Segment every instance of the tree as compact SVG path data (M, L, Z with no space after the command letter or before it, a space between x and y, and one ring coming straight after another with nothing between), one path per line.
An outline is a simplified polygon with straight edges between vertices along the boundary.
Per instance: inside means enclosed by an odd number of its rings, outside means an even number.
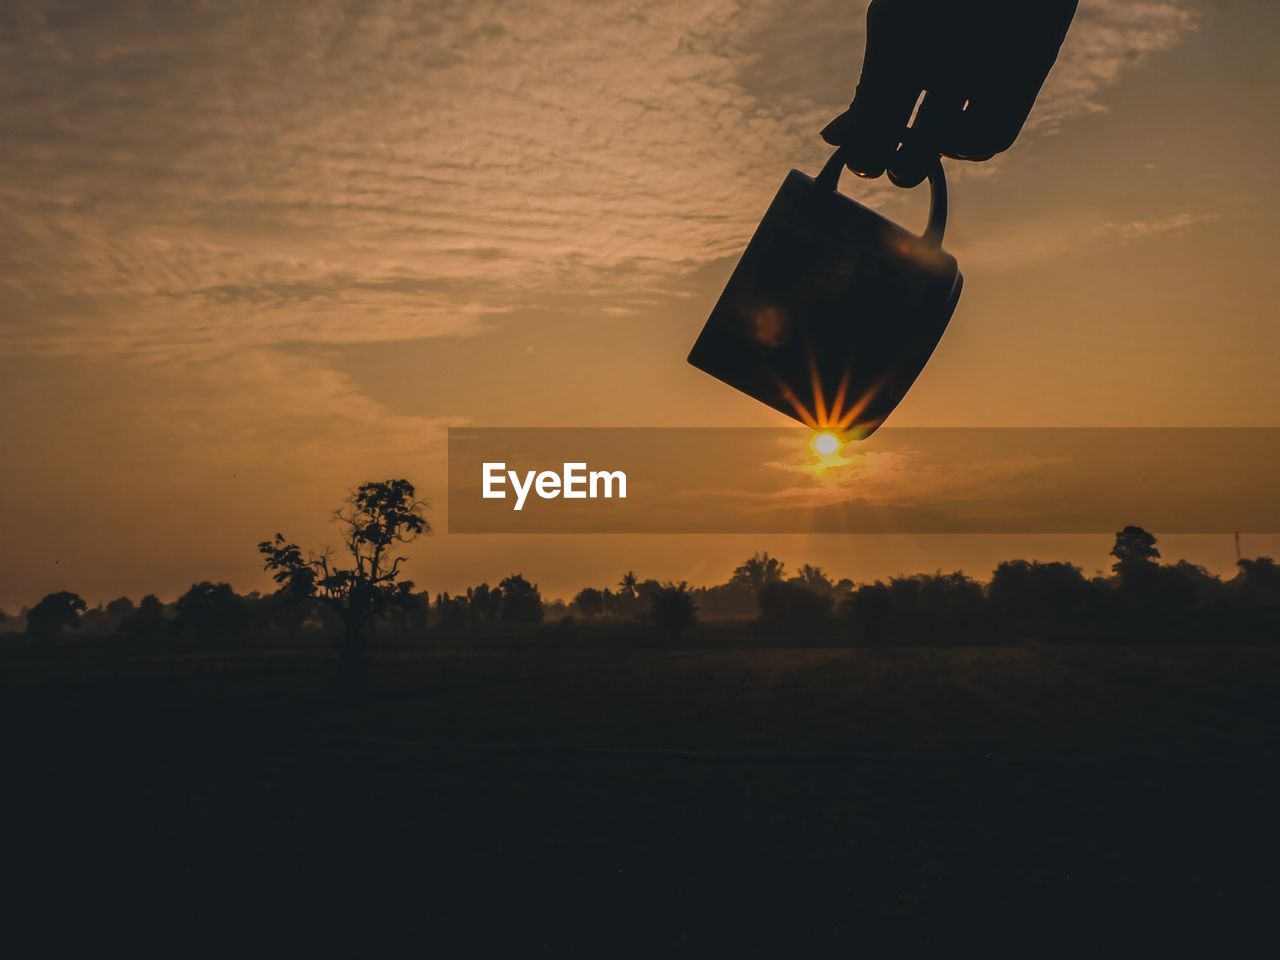
M503 623L525 624L540 623L543 618L543 608L541 595L536 584L531 584L522 575L516 574L502 580L499 585L501 593L501 604L499 618Z
M429 591L419 590L410 595L404 603L393 611L397 627L411 637L420 638L425 634L430 620L431 608L431 603Z
M429 505L417 498L414 486L405 478L364 483L350 492L343 506L334 511L334 519L342 525L345 550L351 566L338 566L329 551L304 557L300 548L277 533L275 538L258 544L266 568L283 591L296 598L313 598L334 610L343 624L339 641L339 677L349 691L363 685L368 665L366 626L379 615L411 604L413 582L400 579L400 566L406 558L396 552L397 547L431 531L424 514Z
M466 596L451 597L447 592L441 592L436 599L436 609L438 625L441 630L452 632L464 629L467 625L469 605Z
M160 600L153 593L143 597L136 609L121 625L120 629L124 632L140 638L153 638L159 635L164 626L164 608Z
M1160 553L1156 546L1156 537L1141 527L1134 525L1128 525L1118 532L1110 555L1116 559L1112 569L1121 576L1130 571L1153 565L1160 557Z
M841 605L840 615L849 622L858 636L865 640L873 643L881 640L892 609L892 600L889 587L880 580L870 584L863 584L850 591Z
M68 591L61 591L45 595L27 614L26 631L29 636L45 639L55 637L65 629L78 629L80 625L80 616L87 610L87 604L79 595Z
M584 616L593 617L601 615L605 609L605 594L597 589L588 587L583 589L573 598L573 603Z
M494 622L498 619L502 600L502 594L500 588L492 588L485 582L474 588L467 588L466 599L468 606L468 618L472 624L489 624Z
M686 582L674 583L668 580L665 584L649 586L646 590L650 606L649 613L650 620L673 639L678 639L687 629L695 624L697 617L697 609L692 592Z
M295 639L301 634L306 624L315 614L315 601L309 598L291 597L286 591L277 591L258 600L256 605L259 623L264 627L289 639Z
M132 601L128 597L122 596L107 603L105 607L105 613L110 629L119 630L128 619L132 616L136 609Z
M747 588L757 592L766 584L781 581L785 573L785 564L765 552L754 554L735 569L729 580L730 585Z
M834 588L834 584L821 567L808 564L804 564L794 576L788 582L805 587L814 592L821 593L830 593Z
M606 587L603 591L605 613L610 616L621 617L641 616L647 608L645 586L637 577L633 571L628 570L618 582L618 592L615 593Z
M1118 582L1110 605L1130 635L1145 635L1161 638L1177 635L1186 626L1185 615L1194 605L1195 592L1203 586L1206 575L1184 565L1162 566L1157 562L1160 557L1155 536L1140 527L1131 525L1118 532L1111 554L1116 560L1113 566Z
M979 626L985 611L985 600L981 584L959 571L951 573L920 574L908 577L894 577L886 584L880 581L858 587L846 597L841 606L841 614L861 637L869 641L877 641L886 635L955 633Z
M1239 572L1231 584L1238 602L1245 606L1259 606L1280 604L1280 568L1272 558L1263 556L1255 558L1242 558L1237 563Z
M1225 604L1229 593L1228 589L1219 578L1202 566L1184 560L1180 560L1169 568L1175 583L1179 582L1182 589L1171 591L1180 595L1185 606L1207 609L1218 604Z
M177 600L175 617L172 624L174 631L180 633L189 628L201 642L212 642L242 631L248 623L249 613L245 600L236 594L228 583L213 583L208 581L195 584Z
M905 632L952 633L975 627L980 623L984 611L985 599L981 584L959 571L945 574L939 571L933 574L919 574L909 577L895 577L890 579L891 616L897 628Z
M760 591L758 597L762 623L779 632L806 634L818 629L828 620L833 604L829 583L823 588L814 589L799 582L793 581L767 583Z
M622 577L618 584L620 596L624 596L630 599L635 599L638 595L638 581L633 571L628 570Z
M1067 623L1077 620L1088 608L1094 591L1080 569L1068 563L1013 560L1001 562L995 570L988 586L988 599L991 610L997 619L1012 625L1031 623Z
M114 627L101 602L96 607L87 609L80 619L80 629L82 633L101 635L110 633Z

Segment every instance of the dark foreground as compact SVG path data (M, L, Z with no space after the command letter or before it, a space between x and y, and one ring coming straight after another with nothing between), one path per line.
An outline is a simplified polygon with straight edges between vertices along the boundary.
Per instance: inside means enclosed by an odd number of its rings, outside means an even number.
M131 654L128 664L79 651L8 654L2 681L3 811L8 936L30 927L48 947L73 939L105 946L159 942L180 955L198 947L371 949L388 943L536 952L577 945L604 956L635 949L804 951L869 947L878 955L982 944L1030 955L1204 949L1274 953L1280 843L1280 650L1264 646L1075 646L676 650L639 646L489 644L388 652L364 704L334 705L323 661L293 654Z

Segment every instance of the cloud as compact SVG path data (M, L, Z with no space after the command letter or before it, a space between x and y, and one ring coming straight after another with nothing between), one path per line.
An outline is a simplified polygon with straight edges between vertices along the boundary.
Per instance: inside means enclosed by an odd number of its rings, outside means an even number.
M151 4L124 3L107 19L95 9L22 4L5 30L0 125L11 145L0 176L0 293L27 307L3 334L10 347L34 340L65 349L64 326L85 334L88 349L165 344L176 350L277 342L397 339L461 333L551 290L597 293L617 306L704 258L729 254L766 197L746 209L737 202L749 177L740 165L770 134L736 95L729 54L716 48L738 7L733 2L652 3L636 12L630 3L417 4L380 0L354 13L340 3L233 3L160 15Z
M1177 236L1193 226L1212 222L1221 218L1221 213L1205 211L1182 211L1154 217L1122 221L1099 221L1085 217L1051 223L1037 222L1014 226L996 234L956 245L956 253L968 267L980 266L989 270L1010 270L1068 255L1090 252L1099 253L1136 242L1143 242L1166 236Z
M1120 80L1123 74L1141 65L1150 55L1172 49L1198 27L1198 15L1185 0L1081 0L1076 17L1061 50L1059 59L1042 90L1027 126L1028 131L1051 133L1058 131L1067 120L1078 115L1105 111L1107 107L1101 95Z
M1126 222L1105 222L1099 225L1095 231L1098 235L1118 237L1122 244L1137 240L1164 234L1176 235L1192 225L1217 220L1220 215L1216 213L1202 213L1180 212L1159 218L1135 220Z
M787 165L816 165L825 149L813 133L851 91L861 48L863 7L840 0L648 0L486 2L375 0L357 7L332 0L232 0L214 5L159 6L140 0L105 5L15 0L0 28L0 296L8 308L0 330L0 350L209 357L292 342L375 341L477 333L509 313L569 295L613 315L674 295L698 266L737 254ZM1055 129L1074 113L1101 107L1100 93L1137 59L1173 44L1195 22L1176 3L1087 3L1035 117L1040 130ZM872 188L872 202L884 202L888 188Z

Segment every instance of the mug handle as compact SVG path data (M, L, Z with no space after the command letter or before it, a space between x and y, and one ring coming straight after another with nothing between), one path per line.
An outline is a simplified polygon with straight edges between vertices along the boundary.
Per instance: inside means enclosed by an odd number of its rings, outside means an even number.
M948 206L946 182L940 156L933 161L927 176L930 186L930 206L928 222L922 238L934 246L941 246L946 225ZM833 192L837 192L841 174L845 167L844 148L840 146L829 158L815 179L818 186Z

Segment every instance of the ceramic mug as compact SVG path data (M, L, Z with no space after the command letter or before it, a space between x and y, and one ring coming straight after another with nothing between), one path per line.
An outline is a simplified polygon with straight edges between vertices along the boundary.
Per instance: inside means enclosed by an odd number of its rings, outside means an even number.
M851 439L865 439L881 425L906 394L935 349L959 300L963 279L955 259L941 248L947 213L946 183L940 159L929 173L931 200L928 227L917 236L837 191L845 160L838 149L815 179L792 169L756 230L688 357L690 364L811 427L835 431Z

